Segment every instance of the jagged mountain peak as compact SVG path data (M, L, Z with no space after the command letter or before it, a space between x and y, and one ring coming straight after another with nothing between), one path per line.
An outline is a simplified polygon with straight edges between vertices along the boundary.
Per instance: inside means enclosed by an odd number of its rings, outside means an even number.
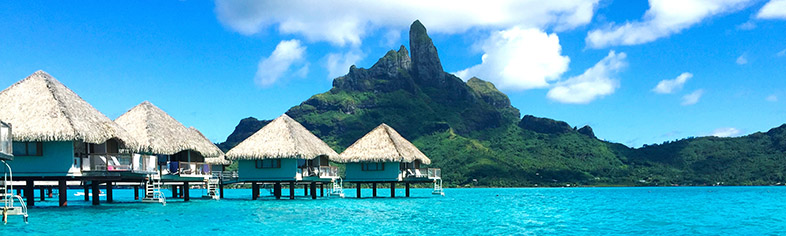
M428 35L426 28L419 20L412 23L409 34L410 38L410 45L413 68L412 67L413 74L420 78L435 78L442 77L444 72L438 54L437 50L431 39Z

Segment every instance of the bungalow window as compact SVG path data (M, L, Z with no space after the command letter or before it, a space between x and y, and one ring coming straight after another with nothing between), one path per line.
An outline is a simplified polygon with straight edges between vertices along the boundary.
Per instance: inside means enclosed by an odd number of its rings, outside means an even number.
M279 159L266 159L264 160L256 160L256 167L257 169L274 168L280 168L281 166L281 160Z
M13 155L18 156L42 156L42 142L13 142Z
M362 163L362 165L361 166L363 171L383 171L384 169L384 163Z

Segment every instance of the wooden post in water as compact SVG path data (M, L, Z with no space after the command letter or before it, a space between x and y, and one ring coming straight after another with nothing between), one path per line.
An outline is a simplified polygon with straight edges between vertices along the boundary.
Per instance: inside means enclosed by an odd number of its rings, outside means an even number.
M190 199L190 191L189 182L184 182L183 186L183 190L182 192L184 200L185 201L189 201Z
M316 199L317 198L316 187L317 189L316 184L315 182L311 182L310 186L311 194L312 199Z
M220 199L223 199L224 197L224 189L223 178L220 178L219 181L219 191Z
M107 182L106 185L106 199L107 203L112 203L113 201L113 186L112 182Z
M279 182L275 182L274 187L274 194L277 200L281 198L282 193L281 188L281 183Z
M309 194L309 188L308 190L309 185L308 184L304 184L303 186L304 192L304 196L308 196Z
M100 193L99 186L99 182L97 181L91 181L92 189L92 205L100 205L100 201L99 194Z
M134 197L135 200L139 200L139 186L137 185L133 185Z
M39 188L40 200L41 201L45 201L45 189L43 186Z
M90 201L90 189L86 181L83 182L84 194L84 200L86 201Z
M173 184L172 186L171 184L172 192L172 198L177 198L177 186Z
M408 182L406 183L405 184L405 195L406 197L410 197L410 183Z
M49 187L47 187L47 196L48 198L52 198L53 196L53 190L51 186Z
M361 183L356 183L356 198L361 198Z
M59 205L60 207L64 207L67 206L67 195L68 197L67 190L67 185L66 180L60 180L58 181L59 201Z
M35 205L34 203L35 199L34 194L34 181L32 180L27 180L26 182L26 186L24 192L27 202L26 202L28 207L31 207Z
M289 197L290 199L294 199L295 197L295 190L296 186L294 181L293 181L291 182L290 183L289 190L290 192Z
M396 183L394 182L393 181L390 185L391 194L391 198L395 198L395 189Z
M259 196L259 187L257 182L252 182L252 200L257 200Z
M320 186L320 197L324 197L324 183L322 183L318 186Z
M377 197L377 183L372 183L372 197L375 197L373 198Z

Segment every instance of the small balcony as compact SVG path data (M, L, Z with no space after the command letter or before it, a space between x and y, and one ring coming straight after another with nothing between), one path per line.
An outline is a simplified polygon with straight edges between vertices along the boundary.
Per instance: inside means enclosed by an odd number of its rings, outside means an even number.
M412 168L414 169L407 169L401 170L404 179L441 179L441 169L439 168L420 168L416 169Z
M324 178L327 179L338 178L338 168L334 166L321 166L317 167L302 167L298 169L299 174L301 174L303 178L310 177Z
M183 176L193 176L204 177L212 175L211 166L208 164L201 162L187 162L169 161L167 165L168 174Z
M81 171L86 172L122 172L145 173L153 173L155 170L154 162L151 162L149 156L140 156L134 157L130 154L104 153L100 153L98 154L88 154L82 155L82 158L78 158L81 163Z

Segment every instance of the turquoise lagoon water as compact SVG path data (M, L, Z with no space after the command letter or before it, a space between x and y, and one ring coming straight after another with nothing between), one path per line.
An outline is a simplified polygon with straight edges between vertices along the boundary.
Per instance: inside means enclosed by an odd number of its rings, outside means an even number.
M69 206L65 208L56 207L56 198L37 203L35 208L30 209L30 223L25 225L20 217L12 217L8 225L0 226L0 235L291 235L357 235L361 234L388 235L693 235L786 235L786 187L639 187L635 188L528 188L506 189L445 189L446 197L432 196L429 189L412 189L412 198L354 198L354 189L346 189L346 198L324 198L313 200L306 198L274 200L271 196L254 201L250 200L251 189L228 189L224 195L228 198L219 201L197 199L187 202L177 199L170 199L167 205L134 202L132 189L115 189L115 203L92 207L80 197L72 195L81 190L69 190ZM191 190L191 196L196 198L202 195L202 190ZM389 196L389 189L379 189L380 196ZM364 188L364 196L371 196L371 190ZM399 189L396 196L404 196L403 190ZM298 189L297 194L302 195L302 189Z

